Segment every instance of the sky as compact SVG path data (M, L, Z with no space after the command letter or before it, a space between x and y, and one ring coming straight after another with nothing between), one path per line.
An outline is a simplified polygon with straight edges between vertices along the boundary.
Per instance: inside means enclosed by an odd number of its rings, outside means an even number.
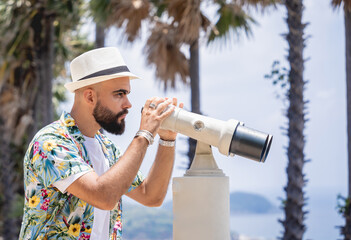
M263 77L270 72L273 61L279 60L283 66L289 67L286 58L288 46L282 35L288 31L285 21L286 10L280 7L263 15L256 12L251 13L259 24L252 26L253 37L248 38L244 36L226 46L213 45L208 47L203 40L200 45L200 70L201 110L204 115L223 120L236 119L244 122L246 126L274 135L273 142L266 163L260 163L237 156L229 157L220 154L217 149L213 149L217 164L229 178L231 191L244 191L262 194L277 205L281 204L279 198L284 198L284 187L287 181L286 172L287 163L286 148L289 140L282 129L287 127L287 119L285 115L288 103L282 99L275 98L278 92L281 96L283 91ZM304 0L305 8L303 21L308 24L305 30L306 46L304 53L305 63L304 78L307 82L304 99L309 101L306 111L309 120L306 124L305 135L306 143L304 152L307 159L312 160L305 165L304 172L308 181L305 188L307 203L305 210L309 211L306 222L320 217L321 208L332 215L331 220L318 225L329 229L330 239L339 237L334 225L341 225L342 219L335 212L337 194L347 195L346 112L345 58L343 11L331 9L330 1ZM169 97L176 97L185 104L185 109L190 109L190 89L179 82L176 90L164 92L155 79L154 68L147 66L143 50L145 35L133 45L122 44L119 40L121 32L111 30L108 34L106 45L118 47L130 70L143 79L132 81L130 99L133 105L126 119L127 125L125 134L121 136L109 136L122 150L126 149L139 128L141 108L147 99L154 96ZM186 137L178 134L176 159L173 177L181 177L185 172L184 166L188 159L183 155L187 152ZM148 149L141 170L146 176L150 168L157 148L156 143ZM318 228L317 223L310 223L306 235L316 239L324 239L312 234ZM170 183L167 201L172 198Z

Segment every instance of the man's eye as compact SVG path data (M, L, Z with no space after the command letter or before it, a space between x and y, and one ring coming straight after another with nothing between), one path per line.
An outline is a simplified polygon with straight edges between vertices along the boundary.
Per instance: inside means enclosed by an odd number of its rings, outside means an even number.
M122 93L116 93L115 96L118 97L122 97L126 94Z

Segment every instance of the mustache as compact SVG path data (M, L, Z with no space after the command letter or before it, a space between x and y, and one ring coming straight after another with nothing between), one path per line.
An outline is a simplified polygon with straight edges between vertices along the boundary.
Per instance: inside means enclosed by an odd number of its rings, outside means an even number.
M129 111L126 109L125 109L121 111L116 115L117 120L120 116L121 116L125 114L128 114Z

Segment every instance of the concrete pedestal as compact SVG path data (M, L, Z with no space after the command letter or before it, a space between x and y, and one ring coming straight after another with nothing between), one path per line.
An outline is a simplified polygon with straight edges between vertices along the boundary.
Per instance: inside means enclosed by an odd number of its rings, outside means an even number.
M230 240L230 230L229 187L229 180L217 166L212 154L211 147L198 141L195 157L191 167L183 177L179 177L173 178L173 233L173 240Z
M173 211L174 215L173 226L173 240L230 240L230 220L229 197L229 177L180 177L173 179Z

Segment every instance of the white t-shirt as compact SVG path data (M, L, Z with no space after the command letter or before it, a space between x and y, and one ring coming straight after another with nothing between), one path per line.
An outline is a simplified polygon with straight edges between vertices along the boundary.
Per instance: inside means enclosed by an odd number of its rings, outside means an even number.
M109 164L107 159L106 159L101 146L96 138L92 138L84 136L85 140L84 145L88 153L89 158L93 166L94 171L100 176L109 169ZM94 218L92 230L90 238L92 240L108 240L109 238L110 212L110 211L106 210L102 210L94 206ZM83 172L71 176L65 179L58 181L53 184L56 187L62 192L64 193L71 183L72 184L75 180L88 172Z

